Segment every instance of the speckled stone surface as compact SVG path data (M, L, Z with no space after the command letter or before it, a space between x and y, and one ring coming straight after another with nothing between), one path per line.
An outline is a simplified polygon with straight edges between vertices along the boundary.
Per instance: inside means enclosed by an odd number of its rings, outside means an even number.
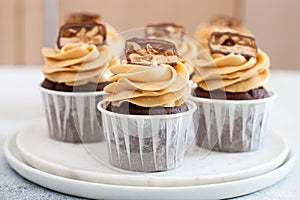
M9 123L5 120L0 120L0 200L33 200L37 199L58 200L80 200L84 198L74 197L59 193L45 188L31 182L25 179L15 172L9 165L6 160L4 153L3 147L6 139L12 134L21 128L32 122L30 121L21 121L13 123Z
M39 186L35 184L28 181L19 175L10 167L5 158L3 149L4 141L6 137L0 136L0 148L1 146L0 153L0 199L3 200L19 200L17 199L24 200L44 199L55 200L79 200L83 198L73 197L58 193Z

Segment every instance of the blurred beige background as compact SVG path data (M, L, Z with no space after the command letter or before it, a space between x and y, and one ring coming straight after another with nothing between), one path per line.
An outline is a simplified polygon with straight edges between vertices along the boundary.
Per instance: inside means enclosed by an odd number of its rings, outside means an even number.
M300 18L300 13L298 9L300 6L300 2L296 0L289 0L288 3L283 0L182 0L109 0L36 0L1 0L0 3L0 64L19 65L42 65L43 61L39 50L44 46L53 47L56 39L56 35L59 27L63 22L68 13L82 11L95 13L99 13L105 21L111 24L120 31L140 27L144 27L146 24L160 21L171 22L184 25L187 33L192 37L198 25L205 22L212 16L216 14L229 14L238 17L244 21L249 28L256 36L259 46L263 49L270 55L273 69L300 69L300 67L295 61L298 53L297 51L300 44L300 28L296 20Z

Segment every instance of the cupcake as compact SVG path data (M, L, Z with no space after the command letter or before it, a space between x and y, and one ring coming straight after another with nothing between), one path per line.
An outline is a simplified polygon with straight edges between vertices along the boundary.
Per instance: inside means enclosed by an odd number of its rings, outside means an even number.
M103 92L103 88L110 83L109 78L111 74L107 68L116 63L110 47L105 44L106 36L106 30L104 25L94 22L89 22L85 23L68 24L61 27L57 41L57 49L45 48L41 49L46 64L42 67L42 71L45 76L45 80L41 83L41 89L43 97L48 125L48 131L51 138L65 142L95 142L100 141L104 138L100 113L96 112L96 103L107 96L105 92Z
M188 70L190 75L190 80L194 73L194 66L197 61L198 52L198 48L197 44L185 35L183 26L172 23L158 23L156 24L150 24L146 26L145 31L145 37L148 38L154 38L161 39L173 42L175 44L178 51L180 61L185 64Z
M126 41L125 50L125 59L122 64L110 68L113 75L110 80L113 82L104 88L104 91L110 94L106 99L98 104L98 108L102 113L105 137L107 141L110 163L114 166L124 170L144 172L150 172L170 170L180 166L183 160L189 127L189 123L192 119L193 113L196 109L196 105L187 100L190 91L190 87L188 82L189 74L184 64L179 61L175 45L167 41L156 39L133 38Z
M202 59L200 65L196 67L196 73L192 80L198 85L193 90L192 99L198 106L195 118L195 122L197 133L196 141L199 146L216 151L227 152L245 152L259 149L262 145L267 126L268 118L272 102L275 97L274 93L265 89L264 85L269 76L270 60L266 53L257 47L256 41L254 37L240 33L236 31L230 32L227 29L225 32L214 30L218 32L212 32L207 40L208 54L212 59Z

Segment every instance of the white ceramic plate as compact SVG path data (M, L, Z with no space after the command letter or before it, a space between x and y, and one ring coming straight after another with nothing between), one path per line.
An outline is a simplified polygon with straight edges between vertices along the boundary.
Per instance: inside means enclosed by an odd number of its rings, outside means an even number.
M9 163L20 175L33 182L50 189L60 192L68 194L87 198L104 199L184 199L218 199L229 198L247 194L263 189L277 182L286 176L291 170L295 162L296 157L291 149L287 158L281 166L267 173L249 178L230 182L204 185L179 187L143 187L135 186L113 185L89 182L65 178L47 173L34 168L27 164L22 157L16 146L16 136L11 136L6 142L4 148L5 155Z
M285 140L278 135L272 132L268 132L264 147L258 151L243 153L224 153L207 151L194 144L191 145L186 152L184 162L182 167L170 171L153 173L145 173L129 172L112 167L109 163L107 155L108 155L105 142L89 144L75 144L56 141L48 137L46 129L46 124L42 122L28 127L20 131L17 136L16 143L21 154L27 163L40 170L52 174L67 178L91 182L108 184L134 186L145 186L166 187L191 186L226 182L244 179L256 176L270 171L276 168L282 164L288 155L288 146Z
M258 151L243 153L227 153L213 152L202 149L196 145L192 144L186 153L183 166L177 169L165 172L153 173L143 173L129 172L112 167L109 163L107 155L108 155L105 142L89 144L76 144L59 142L49 138L46 129L46 124L41 122L19 131L16 141L17 146L26 162L39 170L67 178L92 182L119 185L142 186L154 186L158 187L165 186L190 186L217 183L225 182L243 179L263 174L276 168L283 163L288 154L288 146L284 139L271 132L268 133L264 147Z

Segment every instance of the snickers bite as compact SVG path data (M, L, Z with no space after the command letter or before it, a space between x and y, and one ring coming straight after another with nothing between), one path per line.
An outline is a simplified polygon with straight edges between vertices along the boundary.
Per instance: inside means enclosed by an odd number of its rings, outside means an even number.
M88 44L93 44L97 46L101 45L106 39L106 29L104 25L100 23L94 22L83 22L79 23L67 24L61 27L59 33L57 40L57 47L60 49L67 44L71 43L82 42Z
M168 41L157 39L134 38L133 38L126 41L125 50L125 55L128 63L132 64L145 65L150 65L154 63L159 64L157 65L164 64L168 64L172 66L176 65L178 61L178 56L176 47L174 43Z
M211 52L212 53L220 53L226 55L232 53L242 55L248 58L251 57L256 57L257 53L257 46L256 41L253 37L244 35L238 33L226 32L213 32L210 37L208 41L208 45Z

